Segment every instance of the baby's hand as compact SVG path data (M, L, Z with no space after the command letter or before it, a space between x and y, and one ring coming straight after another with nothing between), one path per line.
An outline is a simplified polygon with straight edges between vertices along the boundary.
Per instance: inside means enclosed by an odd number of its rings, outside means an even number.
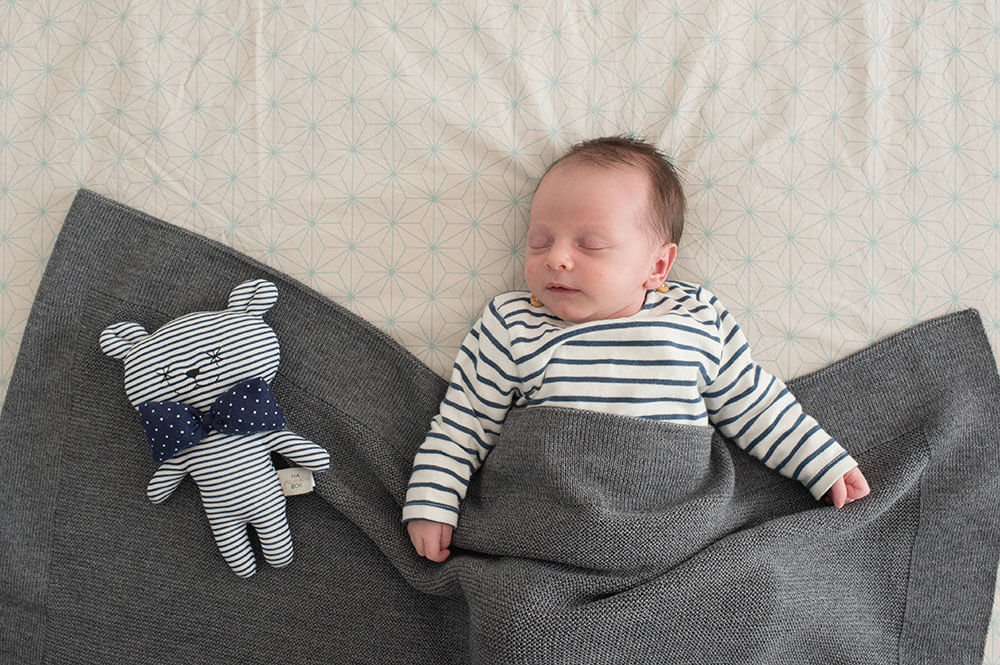
M824 496L825 500L838 508L870 494L870 486L859 468L855 468L845 473L843 477L837 480Z
M447 559L450 554L449 547L453 530L452 526L446 524L425 520L413 520L407 523L408 534L418 554L425 557L434 562L442 562Z

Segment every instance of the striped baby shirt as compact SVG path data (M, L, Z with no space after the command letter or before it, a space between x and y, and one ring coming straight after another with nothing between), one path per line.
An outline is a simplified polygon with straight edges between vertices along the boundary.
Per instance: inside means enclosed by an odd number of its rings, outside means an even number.
M771 469L802 483L817 499L857 463L802 407L781 381L752 360L747 341L733 317L711 293L697 285L671 280L667 292L649 291L643 308L631 317L580 323L564 322L546 308L531 306L528 292L510 292L494 297L464 340L455 363L447 393L415 458L403 510L403 520L422 519L456 525L469 480L496 444L509 408L549 406L576 408L691 425L712 426Z

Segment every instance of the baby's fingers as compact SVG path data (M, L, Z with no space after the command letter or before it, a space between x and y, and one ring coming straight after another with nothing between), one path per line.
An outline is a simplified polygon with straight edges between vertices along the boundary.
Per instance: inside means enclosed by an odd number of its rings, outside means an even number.
M447 559L450 554L449 546L451 541L451 537L453 529L450 525L441 525L440 536L438 544L439 552L441 556L440 561Z
M838 508L842 508L846 503L848 494L844 478L840 478L833 484L824 496L827 502L832 504Z
M844 477L847 491L847 498L852 501L863 498L870 493L870 485L860 469L856 468L846 473Z
M408 532L416 552L421 556L435 562L443 562L450 554L447 548L450 542L452 526L421 520L415 520L407 524Z

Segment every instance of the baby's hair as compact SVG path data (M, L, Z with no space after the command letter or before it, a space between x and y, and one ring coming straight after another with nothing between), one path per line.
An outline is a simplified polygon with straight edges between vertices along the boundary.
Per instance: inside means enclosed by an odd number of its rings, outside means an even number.
M685 196L676 170L664 153L647 141L624 136L612 136L592 139L576 144L565 154L549 166L545 175L558 165L578 160L606 167L625 165L644 170L649 177L650 187L650 212L652 229L662 241L678 243L683 232L685 208Z

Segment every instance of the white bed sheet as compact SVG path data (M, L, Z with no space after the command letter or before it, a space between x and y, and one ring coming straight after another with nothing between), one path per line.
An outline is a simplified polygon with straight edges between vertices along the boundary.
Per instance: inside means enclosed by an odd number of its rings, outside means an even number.
M581 138L626 132L659 141L683 173L691 207L674 277L706 283L740 319L758 359L786 379L817 368L917 321L969 306L980 309L995 349L1000 325L1000 13L998 3L802 0L749 0L417 2L13 0L0 6L0 394L6 389L29 309L57 232L77 188L89 188L232 246L306 282L382 327L443 375L469 325L492 294L522 285L520 253L529 201L539 172L557 155ZM993 627L983 662L1000 664L1000 629Z

